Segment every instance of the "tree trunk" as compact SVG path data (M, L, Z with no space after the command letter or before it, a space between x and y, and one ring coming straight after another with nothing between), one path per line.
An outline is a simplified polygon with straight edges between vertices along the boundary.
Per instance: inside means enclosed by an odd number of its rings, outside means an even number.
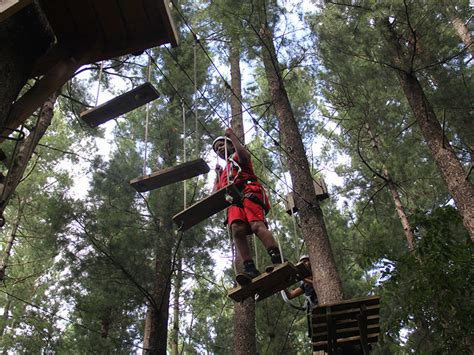
M12 158L13 163L9 172L8 178L3 187L2 195L2 199L0 202L0 214L1 216L9 200L22 178L28 163L39 141L44 135L51 124L54 113L54 105L58 96L58 92L55 92L42 106L36 126L24 140L25 141L20 142L17 155Z
M3 127L8 116L13 103L30 76L34 63L49 47L53 43L54 35L50 29L48 24L42 15L39 7L34 4L24 8L9 18L0 23L0 41L1 45L0 56L0 81L2 84L0 87L0 127Z
M159 248L155 261L155 276L153 292L152 293L155 304L148 306L145 322L144 342L144 346L143 354L166 354L167 348L167 329L169 313L169 301L171 289L171 284L169 278L171 274L171 249L168 242L163 240Z
M390 44L393 51L393 60L399 69L396 71L399 81L426 143L448 189L455 202L464 224L464 225L474 242L474 186L470 182L466 173L457 158L452 148L447 139L432 107L425 95L423 89L414 72L407 70L403 64L402 52L402 48L395 30L387 19L384 24L388 30Z
M2 338L5 332L5 330L7 326L9 317L11 302L11 300L10 296L6 295L7 296L7 300L5 305L3 307L2 323L0 323L0 339Z
M179 353L178 347L179 343L179 296L181 291L182 277L182 261L180 258L177 262L177 272L175 280L174 296L173 311L173 326L171 338L171 355L178 355Z
M288 163L295 193L295 204L299 206L299 213L302 233L308 249L313 272L313 282L320 304L325 304L344 299L341 282L336 266L320 206L315 193L313 182L301 135L290 104L280 71L273 42L273 34L266 24L263 24L260 33L262 44L262 54L270 95L273 101L278 119L284 147L289 154Z
M253 299L248 299L243 302L238 302L234 303L234 343L233 347L235 355L241 355L256 354L255 303ZM231 111L232 115L231 126L234 131L241 141L245 142L241 101L242 97L240 63L240 44L238 38L232 37L231 41L229 63L230 61L231 79L231 86L233 94L231 96ZM243 263L238 252L236 252L234 262L238 272L243 272Z
M397 213L403 228L404 232L406 238L409 251L412 252L414 251L414 238L405 210L403 203L401 201L397 188L390 175L388 170L384 164L382 170L383 177L385 178L391 195L394 202ZM369 134L371 140L372 146L377 155L380 157L379 145L376 137L373 133L368 123L366 123L366 127Z
M4 281L6 271L14 242L19 226L23 211L23 205L20 201L20 205L15 223L13 225L12 230L7 240L5 248L3 257L0 263L0 281Z
M463 219L463 224L469 233L472 240L474 241L474 187L468 179L465 171L458 160L444 133L431 105L428 101L418 80L414 74L407 73L403 71L397 71L400 83L410 105L421 130L422 134L441 173L448 190L453 198L460 213Z

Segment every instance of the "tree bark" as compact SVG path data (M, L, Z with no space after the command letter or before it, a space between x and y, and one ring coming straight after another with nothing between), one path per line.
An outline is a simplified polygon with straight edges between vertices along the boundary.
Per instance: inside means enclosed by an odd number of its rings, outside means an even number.
M178 344L179 346L179 296L181 291L182 277L182 261L180 258L177 262L177 272L175 280L174 294L173 311L173 326L171 340L171 351L172 355L179 355Z
M456 156L438 121L433 109L426 97L420 83L414 73L408 73L404 71L397 71L398 77L403 90L420 128L423 136L434 159L440 171L447 188L454 200L461 216L465 227L469 233L472 240L474 241L474 187L470 182L465 171Z
M235 355L241 355L256 354L255 303L253 299L244 300L246 301L234 303L234 328L233 347ZM232 93L231 98L231 112L232 116L231 123L231 127L242 142L245 142L243 123L242 107L241 102L242 96L240 62L240 44L238 38L232 36L231 40L229 61L230 63ZM235 265L238 272L243 272L243 262L240 257L239 253L235 252Z
M25 141L20 142L17 155L12 158L13 163L10 169L7 180L3 186L1 193L0 208L0 216L3 215L3 212L10 198L16 189L22 178L28 163L37 145L46 132L52 121L54 114L54 105L58 96L58 92L54 92L42 106L36 126L24 140Z
M0 263L0 282L4 281L7 267L15 239L23 212L23 205L20 201L20 206L18 210L16 221L13 225L11 232L7 240L5 248L3 257Z
M409 251L413 252L415 247L414 242L414 237L405 210L404 206L402 202L396 186L389 173L387 167L383 163L382 170L382 176L386 179L387 185L395 205L396 211L397 213L403 228ZM366 127L370 137L372 145L372 147L378 156L380 157L380 151L378 142L376 137L373 133L369 124L366 122Z
M168 281L171 274L171 249L169 244L164 239L159 248L155 261L155 278L153 291L152 293L155 304L148 306L145 322L144 342L143 347L144 347L143 354L166 354L167 348L167 329L169 313L169 301L171 289L171 283Z
M424 91L416 75L408 65L404 65L402 50L402 46L399 41L399 37L387 18L384 23L387 30L389 44L392 49L392 59L398 68L396 72L402 89L412 110L421 132L434 160L463 220L463 224L468 232L474 242L474 185L468 180L468 176L456 156L438 120L431 104L425 95Z
M318 202L313 185L313 181L301 136L282 78L273 41L273 35L267 24L263 23L260 33L263 61L270 94L274 104L282 137L282 143L289 154L288 163L295 193L295 204L299 206L299 211L302 233L308 249L313 272L313 282L320 304L325 304L344 299L341 282L336 266L324 221L323 214Z
M36 3L26 7L4 21L0 23L0 41L1 45L0 56L0 81L2 84L0 87L0 127L3 127L8 116L13 103L30 76L34 63L49 47L53 43L54 35Z

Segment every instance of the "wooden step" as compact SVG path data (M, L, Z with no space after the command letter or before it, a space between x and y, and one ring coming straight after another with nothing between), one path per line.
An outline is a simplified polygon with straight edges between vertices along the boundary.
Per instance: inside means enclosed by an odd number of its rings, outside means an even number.
M152 84L147 82L129 91L120 95L96 107L81 113L80 116L89 126L93 128L110 120L118 117L158 98L159 94Z
M228 296L235 301L239 302L251 297L258 295L257 301L260 301L280 291L289 287L299 281L298 274L298 270L290 262L286 262L278 265L269 273L265 272L253 279L249 285L235 287L229 291Z
M233 184L231 184L218 190L206 198L199 201L188 208L175 215L172 219L178 226L181 231L184 231L208 218L230 206L233 203L240 201L241 197L240 190ZM232 202L227 200L225 196L229 196L232 200Z
M149 191L171 184L181 181L206 173L207 173L211 170L208 165L202 158L183 163L176 166L160 170L148 175L138 177L130 181L130 185L135 188L139 192L144 192Z

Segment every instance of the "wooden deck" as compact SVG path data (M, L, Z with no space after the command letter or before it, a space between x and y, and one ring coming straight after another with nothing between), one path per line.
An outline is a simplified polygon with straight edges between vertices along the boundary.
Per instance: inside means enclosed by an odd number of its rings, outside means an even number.
M325 351L331 354L335 354L340 346L354 345L358 345L360 350L354 354L369 354L369 344L377 341L380 333L379 319L380 299L378 296L370 297L343 301L337 303L320 306L313 309L312 318L312 333L313 351Z

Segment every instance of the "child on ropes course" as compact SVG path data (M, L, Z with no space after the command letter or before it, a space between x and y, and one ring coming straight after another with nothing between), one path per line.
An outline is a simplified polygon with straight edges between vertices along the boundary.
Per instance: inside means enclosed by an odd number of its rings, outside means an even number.
M282 260L278 246L266 223L265 216L270 208L267 195L254 172L250 154L241 143L231 128L227 128L224 135L215 139L212 145L213 149L221 159L228 159L224 169L217 164L216 171L215 190L222 188L233 182L242 193L242 201L238 204L232 204L227 210L227 223L230 228L237 250L243 261L245 273L237 275L237 282L242 285L250 283L252 279L260 275L253 261L247 235L256 234L266 249L273 264L280 264Z

